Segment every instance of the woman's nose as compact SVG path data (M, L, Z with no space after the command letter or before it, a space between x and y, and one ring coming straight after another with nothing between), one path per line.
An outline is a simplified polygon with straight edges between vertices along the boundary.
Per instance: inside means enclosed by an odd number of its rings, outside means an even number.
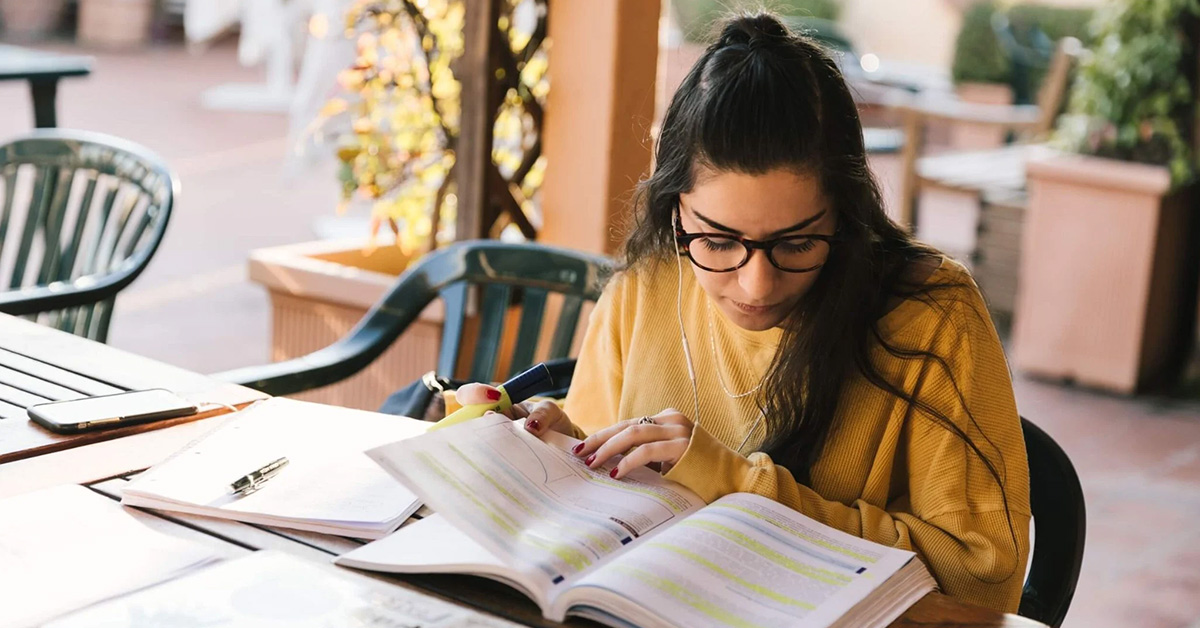
M746 264L737 271L739 284L751 305L764 305L772 302L771 296L775 289L778 271L770 262L765 252L757 249L752 254Z

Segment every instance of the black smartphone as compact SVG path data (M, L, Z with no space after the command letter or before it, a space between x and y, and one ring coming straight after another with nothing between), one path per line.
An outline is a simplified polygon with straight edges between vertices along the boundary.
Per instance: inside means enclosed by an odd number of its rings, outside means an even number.
M188 415L196 412L196 405L165 389L147 389L73 400L50 402L31 406L26 410L33 421L56 433L71 434L147 422Z

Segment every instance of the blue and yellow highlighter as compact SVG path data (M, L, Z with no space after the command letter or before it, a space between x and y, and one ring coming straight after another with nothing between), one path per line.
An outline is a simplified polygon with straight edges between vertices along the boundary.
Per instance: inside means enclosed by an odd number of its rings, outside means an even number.
M497 387L501 394L500 400L489 403L466 405L442 419L428 429L434 430L471 420L483 416L487 411L503 412L533 396L555 389L554 378L546 364L540 363L508 380Z

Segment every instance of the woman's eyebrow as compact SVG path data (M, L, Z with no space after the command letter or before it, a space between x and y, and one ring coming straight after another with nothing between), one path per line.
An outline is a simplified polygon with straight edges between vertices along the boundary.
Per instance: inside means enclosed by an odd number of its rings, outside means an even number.
M789 227L772 232L769 236L777 236L801 229L815 222L825 215L826 210L822 210L816 214L797 223ZM745 235L739 231L725 226L703 215L693 208L692 212L697 218L711 227L719 230L739 235Z

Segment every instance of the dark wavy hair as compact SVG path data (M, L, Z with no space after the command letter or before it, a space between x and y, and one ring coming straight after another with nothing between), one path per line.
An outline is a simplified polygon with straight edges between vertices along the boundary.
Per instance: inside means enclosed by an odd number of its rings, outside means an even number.
M654 171L639 186L633 227L624 244L625 268L678 256L671 221L681 193L691 191L699 170L761 174L781 167L815 175L838 219L839 237L813 286L785 320L782 339L757 399L768 426L763 450L805 484L834 426L839 399L848 379L860 374L875 386L910 403L963 440L981 460L1003 490L1002 472L962 428L934 407L885 378L870 357L875 343L899 358L932 360L954 378L944 358L924 350L890 345L878 323L899 300L917 298L939 309L962 293L963 284L928 283L919 271L922 262L940 259L940 252L915 240L886 216L879 190L869 170L857 106L838 66L818 44L789 30L768 12L728 18L718 40L707 48L678 88L667 110L656 145ZM1000 452L983 436L998 458Z

